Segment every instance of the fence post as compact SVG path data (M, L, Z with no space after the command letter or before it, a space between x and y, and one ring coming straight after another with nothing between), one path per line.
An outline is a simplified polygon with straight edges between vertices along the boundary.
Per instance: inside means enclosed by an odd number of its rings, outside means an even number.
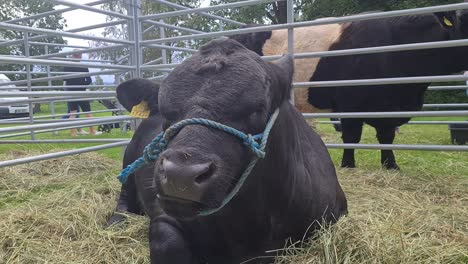
M168 63L167 58L167 50L165 49L163 49L161 50L162 64L166 64ZM165 38L165 28L161 26L160 28L159 26L160 34L160 38ZM161 18L160 22L164 22ZM166 45L166 43L162 43L162 45ZM165 75L167 74L165 73L164 73Z
M140 23L139 18L141 15L141 0L134 0L132 1L133 7L133 20L134 42L134 54L135 58L134 63L136 76L134 77L141 77L141 70L140 68L143 62L142 61L142 48L140 44L141 39L142 41L141 21Z
M287 24L295 23L294 22L294 0L287 0ZM288 28L288 54L293 55L294 55L294 29L292 28ZM292 89L291 94L291 102L294 106L295 102L295 96L294 89Z
M26 58L30 57L30 55L29 32L24 32L23 34L24 44L25 56ZM31 66L28 62L24 65L26 66L27 78L27 88L28 92L32 92L31 83ZM33 103L29 101L28 105L29 111L29 124L34 124L33 113ZM35 140L35 135L33 130L32 129L30 133L32 141L33 140ZM29 97L28 95L28 99L31 99L30 95Z

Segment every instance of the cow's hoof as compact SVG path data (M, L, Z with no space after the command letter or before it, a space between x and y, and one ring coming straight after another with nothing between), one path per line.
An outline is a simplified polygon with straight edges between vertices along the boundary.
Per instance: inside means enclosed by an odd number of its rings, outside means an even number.
M116 225L120 223L125 222L125 220L128 218L125 215L118 212L114 212L113 214L108 220L106 224L106 228L109 228L111 226Z
M356 165L354 164L342 163L341 167L344 168L356 168Z
M391 164L383 164L383 167L388 170L400 170L400 167L395 163Z

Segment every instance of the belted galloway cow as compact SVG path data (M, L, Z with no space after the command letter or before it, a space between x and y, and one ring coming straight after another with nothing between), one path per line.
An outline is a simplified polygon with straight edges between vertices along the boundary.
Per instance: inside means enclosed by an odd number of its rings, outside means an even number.
M427 42L455 40L468 38L468 9L439 13L396 17L358 21L340 24L330 24L318 26L304 27L294 29L294 52L299 53L318 51L328 51ZM389 78L444 75L462 72L468 68L468 46L404 51L318 58L296 59L295 82ZM418 111L422 108L424 95L430 83L411 83L406 84L335 87L299 88L295 90L296 107L303 112L373 112ZM344 143L360 143L363 125L365 123L375 128L378 141L382 144L393 144L396 128L408 122L411 118L342 118L341 122L342 128L342 138ZM279 55L287 52L287 30L270 31L230 36L260 55ZM381 164L388 169L399 169L392 150L381 150ZM356 167L354 149L344 149L341 167Z

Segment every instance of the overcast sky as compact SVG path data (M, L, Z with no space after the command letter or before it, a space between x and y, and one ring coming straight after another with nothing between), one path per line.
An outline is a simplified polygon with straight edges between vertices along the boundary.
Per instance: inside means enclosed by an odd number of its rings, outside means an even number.
M66 30L82 27L98 24L106 22L106 15L96 13L84 10L73 10L75 11L64 12L63 15L67 22ZM88 46L88 41L79 39L65 38L69 44L74 45L79 45ZM79 34L88 34L97 36L101 37L102 29L97 29L81 32ZM74 3L85 4L96 0L73 0ZM209 0L204 0L201 6L209 6ZM65 6L57 6L56 9L60 9L65 8ZM98 8L102 5L97 5L93 6Z
M66 25L65 30L68 30L83 27L94 25L106 22L106 15L84 10L76 10L63 13L63 16L66 20ZM75 38L64 38L70 45L89 46L88 40L79 39ZM103 28L96 29L80 32L80 34L91 35L102 37ZM115 76L109 75L107 76L101 76L105 83L113 83ZM73 0L74 3L85 4L96 0ZM202 6L209 6L210 0L203 0ZM66 6L56 6L55 9L61 9L66 8ZM87 54L83 54L83 60L88 58ZM64 48L64 51L70 50L73 48ZM100 69L92 69L91 67L90 71L97 71ZM93 6L100 9L101 5ZM92 77L94 82L95 77Z
M65 29L66 30L98 24L106 22L106 15L104 15L84 10L76 10L63 13L63 16L66 20L67 25ZM88 41L79 39L69 38L65 38L69 44L73 45L77 45L88 46ZM102 29L97 29L81 32L79 34L88 34L97 36L101 36ZM75 3L84 4L94 1L95 0L74 0ZM56 9L60 9L65 8L64 6L57 6ZM99 5L94 7L101 7Z

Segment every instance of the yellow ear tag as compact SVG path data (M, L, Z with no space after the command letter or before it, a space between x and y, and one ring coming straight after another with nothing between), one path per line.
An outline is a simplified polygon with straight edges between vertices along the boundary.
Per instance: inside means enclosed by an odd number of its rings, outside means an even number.
M453 23L446 17L444 17L444 21L445 25L450 26L448 27L453 27Z
M130 115L134 117L141 118L148 118L150 114L150 110L146 101L143 101L139 104L134 106L131 111Z

